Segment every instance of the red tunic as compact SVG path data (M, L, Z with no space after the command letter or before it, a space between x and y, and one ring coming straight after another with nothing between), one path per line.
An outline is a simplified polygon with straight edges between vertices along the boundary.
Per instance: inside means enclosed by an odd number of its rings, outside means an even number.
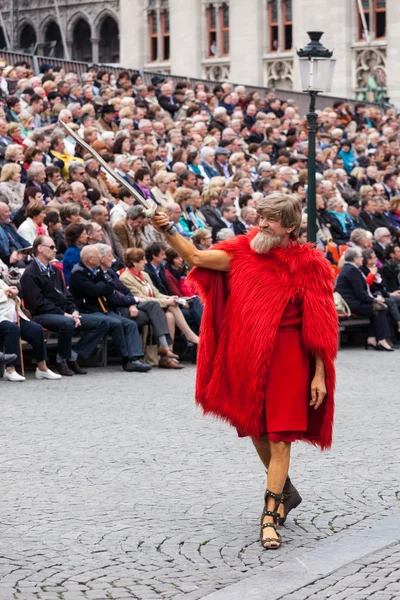
M273 442L292 442L303 438L303 432L307 431L311 378L310 353L303 347L301 339L302 317L301 304L289 302L284 312L278 330L276 341L272 355L267 378L261 428L263 434L268 434L269 439ZM237 428L239 437L244 437L249 434L242 428Z

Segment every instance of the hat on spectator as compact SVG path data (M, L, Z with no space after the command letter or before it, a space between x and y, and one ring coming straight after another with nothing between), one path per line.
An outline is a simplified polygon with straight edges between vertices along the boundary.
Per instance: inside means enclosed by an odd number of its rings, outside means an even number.
M161 75L154 75L151 79L151 81L152 85L156 86L157 84L165 82L165 78Z
M8 77L8 76L15 67L11 65L4 67L3 75L4 77Z
M218 146L215 150L215 156L220 155L225 155L229 156L231 154L230 151L225 148L219 147Z
M53 68L53 66L47 63L44 63L40 65L40 73L45 74L47 70L48 71Z
M114 105L108 104L102 106L101 111L102 114L110 113L114 113L116 112L113 106Z
M358 157L358 162L359 166L364 168L368 167L370 162L368 156L362 155Z
M355 207L360 208L361 206L360 200L356 198L354 198L347 200L347 202L348 206L352 206Z

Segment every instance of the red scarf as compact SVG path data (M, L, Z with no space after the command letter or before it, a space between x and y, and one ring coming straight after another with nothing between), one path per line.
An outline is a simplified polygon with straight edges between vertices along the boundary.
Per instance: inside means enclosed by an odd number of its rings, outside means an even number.
M154 297L150 286L147 281L142 274L142 273L137 272L134 268L129 268L130 273L141 280L145 285L148 291L148 296L150 297Z

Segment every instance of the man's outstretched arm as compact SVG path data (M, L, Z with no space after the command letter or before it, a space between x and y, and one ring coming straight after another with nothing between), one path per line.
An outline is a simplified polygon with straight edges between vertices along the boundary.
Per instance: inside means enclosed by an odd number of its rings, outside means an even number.
M199 250L188 240L177 233L173 235L164 234L168 242L185 261L191 265L222 271L229 271L230 255L221 250L207 250L203 251ZM170 222L167 216L163 214L156 214L153 218L151 222L153 226L158 232L163 233L162 228L168 226Z

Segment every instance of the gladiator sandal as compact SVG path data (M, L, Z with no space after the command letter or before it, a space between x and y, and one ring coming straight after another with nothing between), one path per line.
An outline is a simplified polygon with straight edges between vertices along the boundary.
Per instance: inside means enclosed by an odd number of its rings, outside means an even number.
M282 498L280 503L284 505L284 516L279 518L279 525L283 525L287 518L289 512L297 507L302 502L302 498L299 493L295 487L292 483L288 475L282 492ZM266 475L268 472L266 469L265 471Z
M277 510L281 501L282 495L266 490L264 498L265 500L265 504L261 518L261 526L260 539L262 547L267 550L270 549L279 549L282 543L282 538L277 530L277 526L279 521L279 514ZM263 538L264 529L271 528L276 532L277 538ZM275 500L275 505L273 511L267 510L267 501L270 496ZM273 518L275 522L269 522L263 523L263 519L268 516Z

